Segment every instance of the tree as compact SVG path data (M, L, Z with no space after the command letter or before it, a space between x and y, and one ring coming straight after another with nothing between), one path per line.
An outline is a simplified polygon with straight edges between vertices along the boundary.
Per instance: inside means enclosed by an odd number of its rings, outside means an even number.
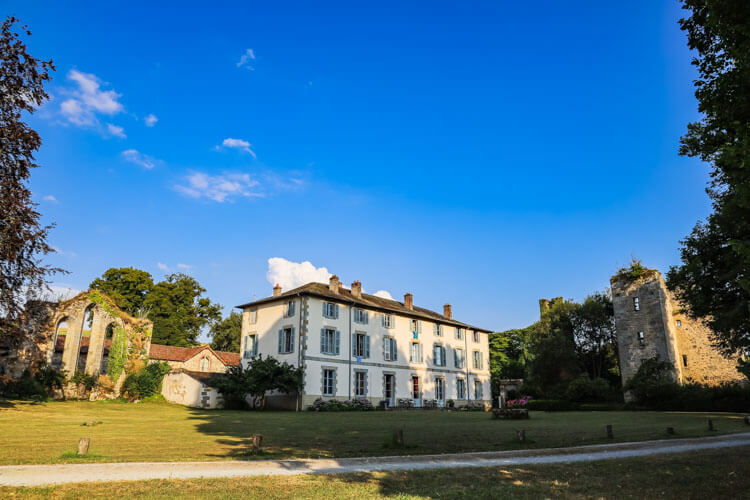
M667 276L668 286L687 307L685 312L695 318L705 318L712 331L714 343L728 355L742 349L750 349L750 166L750 26L750 3L734 0L683 0L683 8L692 12L690 16L680 20L681 27L687 34L688 46L698 53L691 63L698 69L699 77L694 83L702 120L688 124L687 132L681 139L680 155L697 157L711 165L711 181L707 189L713 205L713 212L705 221L697 224L690 235L681 242L681 265L672 267Z
M147 294L153 290L154 284L151 274L145 271L129 267L123 268L110 268L100 277L90 283L89 288L98 289L111 298L120 309L134 316L146 316L149 312L143 308Z
M39 296L47 286L49 277L64 270L42 264L42 257L54 251L46 241L49 231L54 225L42 226L39 221L40 216L27 185L32 168L37 168L34 155L41 145L41 137L22 120L22 113L33 113L48 97L43 84L50 80L50 72L55 70L53 62L40 60L27 53L25 44L16 30L31 36L26 26L16 26L19 21L14 17L8 17L0 26L0 308L0 338L6 341L17 342L23 334L20 324L24 311L24 304L27 299Z
M251 360L247 367L237 366L230 367L225 373L216 375L211 383L223 394L226 407L245 407L248 394L254 399L254 407L264 409L266 402L266 394L271 391L278 391L285 394L297 394L303 389L303 367L295 367L285 362L281 364L276 358L259 356Z
M604 377L606 368L617 367L616 354L616 337L613 306L610 294L606 292L598 292L589 296L573 312L571 319L573 325L574 337L579 359L586 368L593 379Z
M221 316L221 306L213 303L207 298L202 296L206 290L193 278L184 274L179 273L169 275L162 281L156 284L146 296L143 305L149 312L148 317L153 323L152 342L175 346L186 347L196 344L202 327L210 322L219 320Z
M515 329L489 334L490 368L493 398L499 394L499 381L503 379L524 379L526 374L526 363L529 356L527 350L530 327L523 329Z
M234 352L239 352L240 350L242 315L232 310L229 316L220 321L214 322L211 326L209 335L212 337L211 347L215 350Z

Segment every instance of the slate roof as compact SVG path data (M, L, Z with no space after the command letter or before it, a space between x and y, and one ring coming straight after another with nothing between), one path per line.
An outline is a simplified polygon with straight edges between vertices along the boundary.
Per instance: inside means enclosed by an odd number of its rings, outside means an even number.
M204 350L209 350L227 366L236 366L240 364L240 355L236 353L221 351L216 351L207 345L186 348L156 344L151 344L149 354L149 358L158 360L182 362L189 360Z
M327 284L311 282L276 296L269 297L236 306L241 309L252 306L265 304L285 300L297 295L310 295L330 299L335 302L352 303L365 308L388 312L393 312L404 316L428 320L442 324L467 328L491 334L492 331L450 319L437 312L416 306L410 309L401 302L363 293L359 297L355 297L349 289L339 286L338 293L333 292Z

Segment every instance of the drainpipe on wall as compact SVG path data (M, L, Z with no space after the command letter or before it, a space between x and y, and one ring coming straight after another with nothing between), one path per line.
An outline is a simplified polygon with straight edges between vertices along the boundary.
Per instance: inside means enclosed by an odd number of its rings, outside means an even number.
M302 320L303 306L300 293L299 292L296 294L298 299L300 299L300 306L298 309L299 318L298 333L298 367L302 367L302 345L301 341ZM302 397L304 393L305 379L305 375L303 372L303 386L301 392L297 395L296 411L300 411L301 405Z
M465 345L465 350L464 348L465 356L465 360L466 380L465 384L466 396L467 403L471 403L471 393L469 387L469 363L468 358L469 360L468 351L468 329L466 329L464 337Z
M349 309L349 330L348 334L349 344L349 359L348 382L348 399L351 400L351 392L352 360L352 308L350 304Z

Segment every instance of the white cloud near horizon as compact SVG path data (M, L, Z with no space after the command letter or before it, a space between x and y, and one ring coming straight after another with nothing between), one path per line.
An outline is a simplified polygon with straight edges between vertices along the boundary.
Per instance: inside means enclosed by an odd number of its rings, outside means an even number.
M159 161L134 149L130 149L122 151L121 156L127 161L139 165L144 168L149 170L155 168L159 162Z
M222 141L222 146L226 148L236 149L250 154L253 158L257 159L257 155L255 153L251 148L251 144L247 141L240 139L231 138L227 138ZM214 149L220 150L222 148L218 146Z
M394 300L390 293L388 291L384 290L380 290L372 294L375 296L386 299Z
M218 175L211 175L200 172L193 172L185 177L186 185L182 184L174 185L177 191L189 197L198 199L205 198L221 203L232 200L238 197L253 198L266 196L258 190L259 182L255 180L247 173L229 173Z
M126 138L123 127L117 126L110 123L107 124L107 129L110 134L117 137L122 138Z
M63 101L60 106L61 113L70 123L80 126L86 126L99 125L97 114L112 116L122 112L124 108L119 101L121 95L112 90L101 90L102 82L96 75L82 72L74 69L68 72L67 78L76 84L77 88L70 91L71 97Z
M157 262L157 268L162 271L166 271L165 272L169 270L169 268L167 265L160 262Z
M178 268L187 271L189 271L194 266L182 263L177 263L176 266Z
M154 125L158 122L158 118L153 114L150 114L144 118L144 122L147 127L154 127Z
M244 67L250 71L254 71L254 67L250 65L250 61L255 60L255 55L253 49L248 48L245 52L241 57L238 63L236 63L236 67L239 68Z
M284 292L310 282L316 282L328 284L331 273L324 267L317 268L310 261L298 262L293 262L280 257L268 258L268 270L266 276L268 282L272 285L279 284Z

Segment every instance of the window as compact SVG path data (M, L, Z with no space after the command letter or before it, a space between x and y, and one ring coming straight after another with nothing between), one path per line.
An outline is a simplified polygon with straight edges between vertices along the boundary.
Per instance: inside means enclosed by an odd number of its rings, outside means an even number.
M294 327L287 327L279 330L278 349L279 354L292 353L294 350Z
M435 379L435 398L439 401L444 401L445 397L445 379L440 377Z
M464 332L463 328L461 328L457 327L455 331L455 338L459 340L463 340L464 338Z
M284 316L287 317L293 317L295 313L295 300L290 300L292 301L288 301L285 305L285 311Z
M361 324L368 324L368 312L360 308L355 308L354 311L354 322Z
M335 369L327 368L322 369L322 395L327 396L335 396L335 387L336 373Z
M331 328L323 328L321 331L321 339L320 352L323 354L336 355L340 355L340 332Z
M257 322L257 317L258 313L257 309L251 309L249 313L249 320L250 324L256 324Z
M639 343L641 346L645 345L645 341L644 332L638 332L638 339Z
M640 311L640 304L639 297L635 297L633 300L633 304L635 312L636 311Z
M443 329L441 324L439 324L435 323L433 326L433 332L435 336L443 336Z
M687 355L682 355L683 366L686 367L688 366Z
M433 354L434 364L437 366L446 366L446 351L445 347L439 344L435 344L433 347Z
M458 377L457 382L457 399L461 400L466 398L465 391L465 383L464 379Z
M410 362L414 362L421 363L422 361L422 347L421 343L417 342L412 342L410 352Z
M251 358L257 355L258 346L257 345L257 334L249 334L245 339L245 347L243 357L247 359Z
M481 353L480 351L473 351L473 368L479 370L483 368L482 358Z
M680 327L681 325L681 320L677 319L679 320L676 320L676 326Z
M204 356L200 361L200 371L205 372L209 371L210 367L210 359L206 356Z
M370 354L370 338L368 335L360 333L352 334L352 354L357 357L364 358L369 358Z
M360 397L365 397L367 393L367 376L366 378L367 373L364 371L355 371L354 383L355 385L355 396Z
M338 315L339 309L337 304L330 302L323 302L323 316L327 318L334 319L338 319Z
M393 315L384 313L382 317L382 326L389 329L394 328L395 324L395 319Z
M465 367L465 354L463 349L457 348L454 351L454 362L455 368L457 368L461 369Z
M473 331L472 334L473 342L478 343L479 341L479 332L477 331Z
M384 337L384 360L389 361L397 361L397 348L396 339L391 337Z
M483 392L482 385L481 381L475 379L474 384L474 398L475 400L479 400L483 399Z
M413 336L414 339L418 339L419 335L421 332L421 323L419 320L415 319L411 319L410 322L410 331L412 332Z
M412 395L411 393L413 399L420 399L421 397L421 391L419 377L417 376L412 376L412 385L411 390L412 388Z

